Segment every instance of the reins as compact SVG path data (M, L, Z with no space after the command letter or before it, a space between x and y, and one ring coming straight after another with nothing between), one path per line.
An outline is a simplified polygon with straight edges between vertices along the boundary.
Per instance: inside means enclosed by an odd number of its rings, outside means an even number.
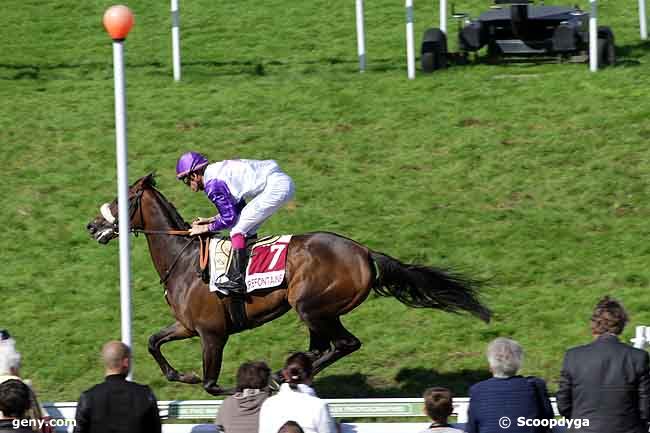
M139 229L131 228L129 231L137 235L141 233L143 234L164 235L185 236L189 236L190 230L151 230Z
M194 238L190 238L177 255L172 263L166 271L163 277L160 278L160 284L164 285L171 275L172 272L175 267L175 266L185 250L186 250L189 245L191 245L194 240Z

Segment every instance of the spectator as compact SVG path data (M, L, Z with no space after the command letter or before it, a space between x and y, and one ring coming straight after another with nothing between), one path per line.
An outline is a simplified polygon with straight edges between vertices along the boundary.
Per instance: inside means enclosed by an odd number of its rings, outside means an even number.
M300 426L299 424L294 421L287 421L278 431L278 433L304 433L304 431Z
M259 433L276 433L288 421L292 420L299 424L306 433L337 433L337 426L330 413L327 403L317 397L311 385L312 381L312 362L306 354L298 352L292 355L286 361L282 374L285 381L280 387L279 393L269 398L263 403L260 414Z
M77 405L75 433L161 433L161 426L156 399L148 386L126 381L126 377L130 368L130 362L131 356L129 347L118 341L110 341L104 345L101 354L105 369L105 381L94 386L81 394Z
M648 432L647 424L650 419L650 366L648 353L619 341L618 337L622 332L628 320L628 316L623 306L617 301L606 296L597 303L591 318L591 329L593 341L588 344L569 349L565 354L557 397L558 411L567 419L581 420L580 432L635 433Z
M497 338L489 344L487 351L487 357L493 377L472 386L469 391L470 402L468 412L468 422L465 429L468 433L536 433L546 431L545 427L522 426L518 425L517 418L522 417L529 420L540 419L551 419L555 417L549 400L545 382L541 379L534 377L523 377L517 374L523 360L523 348L515 341L504 338ZM504 417L508 417L509 425L504 424Z
M28 386L18 379L8 379L0 384L0 433L34 433L28 426L20 426L17 422L28 419L27 413L31 405L31 392Z
M426 390L423 395L425 412L432 422L429 428L420 433L463 433L463 431L452 427L448 424L448 418L453 412L453 408L452 395L450 390L446 388L434 387Z
M30 384L29 381L25 380L20 377L21 359L21 355L16 349L14 340L6 329L0 329L0 383L10 380L19 380L27 385L30 393L30 407L26 414L26 418L37 420L49 418L44 416L44 411L38 401L37 397ZM48 426L44 426L42 430L45 433L49 433L53 430ZM34 423L32 431L40 431Z
M265 362L248 362L241 365L238 370L237 379L236 393L225 399L218 413L216 421L217 427L226 433L251 433L257 430L259 423L259 414L262 404L269 396L268 384L271 371Z

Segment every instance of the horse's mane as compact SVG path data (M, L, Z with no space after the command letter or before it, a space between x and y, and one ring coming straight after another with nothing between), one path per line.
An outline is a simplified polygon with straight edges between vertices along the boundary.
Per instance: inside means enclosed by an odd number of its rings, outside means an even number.
M158 199L161 204L164 211L169 220L171 220L177 228L186 229L190 227L190 226L183 218L173 204L156 188L155 174L152 173L144 178L144 180L142 184L143 188L147 188L151 190Z
M180 228L184 229L188 229L190 226L184 219L180 214L173 204L168 200L166 198L163 193L155 188L151 188L154 192L159 198L161 203L164 205L163 208L168 217Z

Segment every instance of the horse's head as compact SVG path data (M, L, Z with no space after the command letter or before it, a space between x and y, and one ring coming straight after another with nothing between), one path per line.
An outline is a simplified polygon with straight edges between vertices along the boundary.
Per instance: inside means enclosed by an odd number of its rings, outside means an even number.
M105 203L100 206L100 212L86 227L90 235L97 241L102 244L106 244L111 240L118 236L118 204L116 199L109 203ZM155 185L154 174L150 173L140 179L130 186L128 193L129 201L129 211L130 225L131 229L143 228L144 221L141 203L145 191L152 190Z

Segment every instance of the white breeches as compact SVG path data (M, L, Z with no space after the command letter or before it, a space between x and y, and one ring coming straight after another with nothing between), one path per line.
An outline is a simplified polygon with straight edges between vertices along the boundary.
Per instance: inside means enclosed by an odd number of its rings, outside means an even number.
M261 224L293 197L294 193L294 184L291 178L282 172L274 172L269 175L264 190L256 196L243 208L237 223L230 229L230 236L241 232L244 236L256 233Z

